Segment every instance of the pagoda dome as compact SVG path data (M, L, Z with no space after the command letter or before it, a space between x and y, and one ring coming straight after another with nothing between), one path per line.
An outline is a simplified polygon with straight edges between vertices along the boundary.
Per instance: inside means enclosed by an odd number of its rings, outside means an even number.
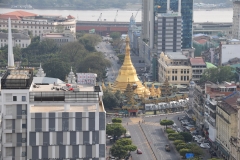
M125 50L126 50L125 56L123 64L120 69L117 77L112 87L112 89L116 91L118 90L122 92L124 92L125 91L128 84L129 84L134 87L135 85L134 94L136 94L140 96L143 96L144 92L145 91L147 95L150 95L150 93L148 89L144 86L137 76L136 70L132 63L130 55L129 37L127 35L126 40L126 46Z

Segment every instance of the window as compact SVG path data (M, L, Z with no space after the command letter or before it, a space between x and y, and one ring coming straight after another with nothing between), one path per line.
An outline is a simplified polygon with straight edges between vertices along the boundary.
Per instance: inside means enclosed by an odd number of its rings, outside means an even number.
M181 74L183 74L183 69L181 69Z
M26 138L22 138L22 143L26 143Z
M22 115L26 115L26 110L22 110Z
M189 73L189 69L187 69L187 73Z
M174 76L172 76L172 81L174 81Z
M177 81L177 76L175 76L175 81Z
M175 74L177 74L177 69L175 69Z
M22 101L26 101L26 96L22 96Z
M26 124L22 124L22 128L26 128L28 126Z
M13 101L17 101L17 96L13 96Z
M174 68L172 71L172 74L174 74Z
M22 157L26 157L26 152L22 152Z

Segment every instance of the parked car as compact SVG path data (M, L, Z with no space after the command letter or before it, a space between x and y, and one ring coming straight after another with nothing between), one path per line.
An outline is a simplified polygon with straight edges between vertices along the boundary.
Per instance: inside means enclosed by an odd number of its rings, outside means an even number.
M176 123L175 122L172 126L173 128L177 127Z
M177 132L184 132L179 128L177 128Z
M210 149L211 148L209 144L210 143L201 143L200 146L201 148Z
M169 144L166 144L165 146L165 150L168 152L170 152L170 148Z
M137 149L137 154L142 154L142 151L139 149Z

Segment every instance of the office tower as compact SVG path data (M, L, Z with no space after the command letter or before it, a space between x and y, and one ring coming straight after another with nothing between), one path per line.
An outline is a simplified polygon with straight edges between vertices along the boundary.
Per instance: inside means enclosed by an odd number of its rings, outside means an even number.
M193 28L192 30L193 16L193 0L181 0L181 5L179 5L179 1L177 0L171 0L170 3L170 9L175 12L179 11L178 6L181 6L181 10L182 22L182 49L187 49L192 48L192 36ZM157 13L166 13L167 11L167 0L155 0L155 6L160 6L162 7L158 8L155 9Z
M142 39L148 40L149 38L149 1L147 0L142 0Z
M156 13L156 17L155 24L157 32L156 31L155 36L157 36L157 41L155 41L155 42L157 49L157 53L166 52L176 52L181 51L181 43L182 25L182 21L181 12L174 12L170 10L170 0L168 0L167 3L167 13ZM181 4L181 0L179 0L179 4Z
M233 38L238 39L240 39L240 27L239 22L240 24L240 15L239 17L240 13L240 0L234 0L233 3L233 19L232 34Z

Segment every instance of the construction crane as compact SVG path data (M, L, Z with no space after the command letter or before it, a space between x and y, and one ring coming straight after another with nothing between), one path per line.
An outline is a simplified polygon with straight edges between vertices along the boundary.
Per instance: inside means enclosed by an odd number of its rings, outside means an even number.
M116 19L118 15L118 10L117 10L114 20L115 23L116 21Z
M137 11L137 12L134 18L136 19L136 17L138 13L141 8L140 7Z
M100 13L100 15L98 19L98 21L102 21L101 17L102 19L102 13Z

